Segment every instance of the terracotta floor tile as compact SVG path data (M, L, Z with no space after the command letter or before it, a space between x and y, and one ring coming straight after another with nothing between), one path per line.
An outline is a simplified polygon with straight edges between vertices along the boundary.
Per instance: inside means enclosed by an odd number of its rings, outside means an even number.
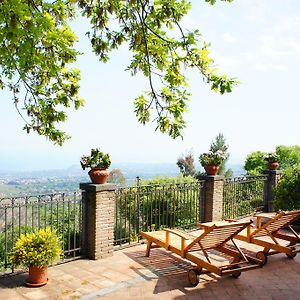
M243 273L239 279L234 279L230 277L222 277L212 274L201 274L201 281L197 287L191 287L188 282L187 271L191 264L168 252L161 249L152 250L150 257L145 257L145 244L115 252L113 257L98 261L84 260L78 260L49 268L49 281L47 285L38 289L33 289L22 286L27 275L23 274L15 276L0 278L0 300L45 300L77 299L142 300L148 299L171 300L195 300L209 299L220 300L300 300L300 255L293 260L287 259L283 254L270 257L268 264L263 268Z

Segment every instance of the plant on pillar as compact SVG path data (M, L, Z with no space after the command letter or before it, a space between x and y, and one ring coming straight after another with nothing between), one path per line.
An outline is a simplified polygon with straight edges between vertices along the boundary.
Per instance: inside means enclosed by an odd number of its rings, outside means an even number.
M270 170L274 170L278 169L279 165L279 156L274 152L271 152L267 153L267 154L263 156L263 158L268 164L268 169Z
M85 171L85 168L91 168L91 169L88 173L90 177L92 182L98 184L102 184L106 183L109 175L109 173L108 169L111 164L111 161L109 156L110 155L103 152L98 148L94 148L96 149L91 149L91 154L88 156L82 156L80 162L81 166Z
M211 151L210 151L207 153L203 153L199 156L199 160L201 164L204 168L208 176L209 175L216 175L218 172L220 164L221 165L225 158L225 155L223 151L219 150L215 152Z

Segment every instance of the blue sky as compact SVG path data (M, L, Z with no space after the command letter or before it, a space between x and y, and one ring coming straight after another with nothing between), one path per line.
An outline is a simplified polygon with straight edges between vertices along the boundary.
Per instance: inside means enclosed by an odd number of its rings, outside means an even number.
M1 127L0 170L17 169L46 169L63 168L73 164L78 164L81 155L89 153L91 147L100 147L105 151L110 153L113 162L176 162L178 156L188 150L192 150L196 157L208 150L211 141L220 131L224 134L229 146L232 163L243 162L247 154L255 150L272 151L278 144L289 145L300 144L299 126L300 94L300 2L296 0L273 0L272 4L267 0L236 0L232 3L219 3L212 7L203 1L195 0L190 14L183 22L185 28L198 28L203 35L204 40L211 43L212 56L220 71L236 78L242 83L230 94L221 96L212 92L195 70L188 73L192 95L189 105L189 112L185 117L188 123L184 135L184 140L173 140L166 135L154 131L154 124L143 126L138 123L133 112L133 98L147 88L147 82L142 77L131 77L129 73L124 71L129 62L130 56L125 46L113 54L108 64L101 64L91 51L90 46L85 33L88 29L86 22L81 20L74 23L74 28L80 39L78 49L84 53L75 65L82 70L81 95L86 101L86 106L78 111L70 111L68 121L62 126L72 137L63 147L55 146L38 135L28 135L22 130L23 124L13 106L10 94L1 91L1 100L2 110L0 122Z

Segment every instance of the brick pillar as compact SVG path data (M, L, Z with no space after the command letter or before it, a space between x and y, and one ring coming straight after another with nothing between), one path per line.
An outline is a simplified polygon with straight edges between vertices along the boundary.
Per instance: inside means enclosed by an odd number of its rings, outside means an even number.
M273 202L275 197L274 196L274 190L278 183L281 177L281 171L279 170L267 170L263 173L267 175L267 180L265 181L264 190L264 211L267 212L273 212L274 210Z
M223 212L223 199L224 177L220 176L216 176L203 176L199 179L205 181L203 191L202 197L201 222L205 222L218 221L222 220Z
M115 192L116 186L113 184L100 184L80 183L80 189L82 190L83 208L83 213L82 244L84 253L88 258L96 260L113 255L114 228L115 200Z

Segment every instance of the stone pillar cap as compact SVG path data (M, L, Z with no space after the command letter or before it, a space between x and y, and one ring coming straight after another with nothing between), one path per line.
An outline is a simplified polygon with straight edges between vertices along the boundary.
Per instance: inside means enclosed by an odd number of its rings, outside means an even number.
M94 192L105 191L112 191L116 190L116 185L114 184L109 183L103 184L84 183L80 183L80 189L82 190Z
M206 180L217 181L224 180L224 176L220 175L203 175L202 177L201 175L199 179L202 180Z

